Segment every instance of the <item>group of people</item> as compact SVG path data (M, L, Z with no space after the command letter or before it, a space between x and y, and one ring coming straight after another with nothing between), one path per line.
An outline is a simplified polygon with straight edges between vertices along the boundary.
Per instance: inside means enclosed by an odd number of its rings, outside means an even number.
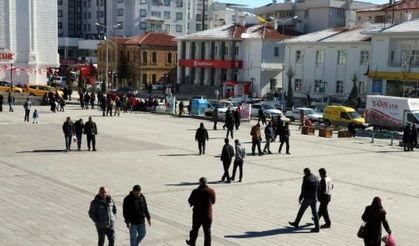
M90 94L86 91L87 92L83 92L82 89L79 93L79 99L80 105L82 109L89 109L89 104L92 110L93 109L94 109L96 98L96 94L93 92L90 93Z
M406 125L403 132L403 145L404 151L414 151L414 149L417 145L418 132L417 131L416 124L413 123L411 127L410 124L408 124Z
M65 122L63 124L62 128L65 140L66 152L71 151L71 145L72 141L77 142L77 151L81 151L82 138L83 134L86 135L88 151L90 151L92 146L92 151L97 151L96 146L96 135L98 134L97 127L96 123L93 121L91 115L86 123L83 122L83 119L80 119L73 123L70 117L67 117Z
M272 154L272 152L270 148L271 142L275 141L278 135L280 142L278 153L281 153L284 143L286 146L286 154L290 154L290 147L289 143L290 133L289 126L288 122L283 122L279 116L276 120L268 121L268 123L265 127L264 131L265 139L265 145L262 152L261 144L262 136L259 122L251 128L250 134L252 137L252 155L255 155L255 150L257 146L259 156L260 155L264 155L265 153Z
M13 112L14 110L13 111L13 106L15 99L13 95L12 95L10 91L9 90L7 97L7 102L9 106L9 112ZM0 112L4 111L3 110L3 105L4 97L1 93L0 96Z
M57 113L55 112L60 111L64 112L65 103L65 99L62 97L56 92L55 93L51 91L50 92L46 92L42 97L41 102L42 105L50 105L50 109L52 113Z

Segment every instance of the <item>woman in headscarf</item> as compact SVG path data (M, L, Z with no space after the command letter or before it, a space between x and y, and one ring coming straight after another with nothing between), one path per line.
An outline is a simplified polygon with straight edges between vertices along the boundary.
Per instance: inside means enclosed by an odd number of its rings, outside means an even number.
M392 234L388 223L386 219L386 212L383 207L380 197L375 197L373 200L371 205L366 207L364 212L362 216L362 221L366 222L365 229L364 242L365 246L380 246L381 244L382 233L382 229L381 225L383 225L388 234Z

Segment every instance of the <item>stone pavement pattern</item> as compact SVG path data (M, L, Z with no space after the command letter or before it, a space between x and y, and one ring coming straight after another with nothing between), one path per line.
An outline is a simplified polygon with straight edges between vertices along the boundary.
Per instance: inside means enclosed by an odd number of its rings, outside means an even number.
M0 171L0 221L0 245L95 245L97 241L96 230L87 213L91 201L101 185L107 186L118 207L118 217L116 227L116 245L129 245L128 234L122 215L122 201L134 184L141 184L149 205L152 218L152 226L147 228L147 234L143 245L183 245L191 226L191 211L187 202L191 190L196 187L199 177L206 176L217 193L217 201L214 207L213 245L284 245L288 246L323 245L341 246L364 245L355 235L361 223L361 215L366 205L370 204L374 196L380 196L388 213L388 219L399 246L419 245L417 230L419 222L416 210L419 206L418 152L402 152L399 147L389 145L388 140L377 140L373 145L367 138L341 139L325 139L314 136L301 136L293 126L291 133L291 156L277 154L278 141L270 146L275 154L261 157L248 156L245 160L243 183L226 184L217 182L222 174L222 166L219 157L225 134L224 130L212 131L211 122L204 122L209 130L210 140L207 144L207 155L197 156L197 145L194 141L195 130L199 125L199 120L146 113L124 113L119 117L102 117L97 110L81 110L76 106L67 107L65 113L50 114L47 107L37 107L40 111L40 124L24 123L22 106L16 106L14 113L0 112ZM298 198L304 167L309 167L317 174L319 167L325 167L335 183L335 187L330 208L332 227L317 234L307 233L312 226L311 214L308 209L300 224L304 226L301 230L294 230L287 226L287 222L294 220L298 209ZM62 152L64 145L61 127L67 115L74 120L92 115L98 126L97 145L99 152L88 152L83 139L83 151ZM244 123L235 134L250 153L250 123ZM197 245L203 245L203 234L201 229Z

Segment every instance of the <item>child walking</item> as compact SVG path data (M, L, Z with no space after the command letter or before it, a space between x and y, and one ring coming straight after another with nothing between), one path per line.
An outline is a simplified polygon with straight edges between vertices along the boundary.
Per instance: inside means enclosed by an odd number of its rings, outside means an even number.
M37 110L34 110L33 115L33 124L36 122L38 125L39 114Z

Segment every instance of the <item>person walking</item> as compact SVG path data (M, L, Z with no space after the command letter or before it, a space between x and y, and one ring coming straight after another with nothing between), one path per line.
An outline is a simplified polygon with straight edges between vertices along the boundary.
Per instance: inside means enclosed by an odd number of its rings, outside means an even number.
M88 92L86 92L83 97L84 102L84 106L86 110L89 109L90 100L91 100L90 96Z
M274 129L275 135L274 133L273 141L278 137L276 136L280 136L280 132L283 130L284 124L283 120L281 119L281 115L279 115L276 120L276 123Z
M102 110L103 114L103 116L105 116L106 110L107 101L106 96L102 96L100 102L100 106Z
M254 157L255 153L255 148L257 145L258 149L258 153L259 155L263 155L263 153L261 149L261 145L260 143L262 139L260 130L260 126L258 122L256 125L252 127L250 134L252 137L252 154Z
M198 142L199 154L205 154L205 142L209 140L208 133L207 129L204 126L204 122L203 124L201 121L200 126L196 131L195 137L195 141L197 141Z
M23 106L25 110L24 122L29 122L29 118L31 106L31 102L29 98L27 98Z
M218 109L219 108L215 107L212 113L213 122L214 122L213 130L217 130L218 114Z
M301 193L299 197L299 202L301 205L296 218L293 222L289 222L290 225L298 228L301 219L306 209L310 206L312 211L312 214L315 226L310 232L320 232L318 213L317 215L317 193L319 185L319 181L317 177L310 172L312 171L308 168L304 168L304 176L302 184Z
M403 143L404 151L409 151L410 149L411 142L410 139L411 141L410 133L411 129L410 124L407 124L404 129L403 134Z
M92 109L94 109L94 105L96 100L96 96L94 92L91 92L90 97L91 110Z
M242 182L243 172L243 159L244 159L246 154L245 152L245 148L241 146L241 145L238 139L236 139L235 142L235 159L233 165L233 170L231 180L235 181L235 176L237 168L239 168L239 181L237 182Z
M189 234L189 240L186 240L186 244L192 246L196 246L196 240L198 236L198 232L201 226L203 227L204 235L204 246L211 246L211 229L213 216L212 215L212 207L216 200L216 195L213 189L209 188L207 184L207 180L204 176L199 179L199 187L193 190L188 200L190 207L193 207L192 222L192 229Z
M265 136L265 140L266 142L263 151L265 153L272 154L271 150L270 149L270 144L272 140L274 134L272 133L274 132L273 127L272 121L269 121L267 126L266 126L264 130Z
M114 102L115 107L114 116L118 116L119 118L120 114L121 107L122 105L121 100L119 96L118 96Z
M4 98L2 94L0 94L0 112L4 111L3 110L3 104Z
M7 100L8 102L9 108L9 112L14 112L13 108L13 104L15 100L14 96L10 93L12 92L10 92L9 91Z
M92 149L90 148L92 145L93 151L97 151L96 146L96 141L95 137L97 134L97 128L96 123L92 121L92 117L90 116L84 126L84 134L86 134L88 150L89 151Z
M328 211L328 205L331 200L331 191L333 190L334 186L331 178L327 176L325 168L320 168L319 171L320 179L321 177L318 194L318 199L320 203L318 214L319 220L323 215L325 222L326 223L319 228L323 228L322 229L331 227L331 223Z
M288 121L287 123L286 121L280 132L280 144L278 152L281 153L284 142L286 145L286 154L292 154L289 151L289 141L290 133Z
M81 147L83 131L85 126L83 121L84 120L80 118L80 119L75 122L74 125L74 129L73 129L76 136L77 141L77 145L78 151L81 151Z
M63 124L62 128L64 135L65 139L66 151L71 151L71 144L73 132L73 122L72 122L70 117L67 117L65 122Z
M230 132L230 134L232 139L233 139L234 121L233 115L231 110L229 106L226 112L225 121L225 125L227 128L226 137L227 139Z
M32 116L33 120L33 125L34 123L38 124L39 118L39 112L35 109L33 113L33 118Z
M417 141L418 135L415 123L413 123L411 128L410 135L410 141L411 145L409 146L411 146L410 150L413 151L414 151L414 147L415 149L417 145Z
M266 125L266 117L263 109L261 107L258 111L258 125L260 122L261 121L263 125Z
M123 205L123 214L126 225L130 232L130 246L138 246L144 238L146 234L146 229L145 220L146 218L150 227L151 225L151 218L145 197L141 192L141 185L135 185L130 193L124 198Z
M182 116L184 112L183 113L184 109L184 105L183 101L180 101L179 106L179 116Z
M241 123L241 118L239 106L237 109L233 111L233 117L236 131L237 130L239 130L239 127Z
M381 244L382 233L382 229L381 225L383 225L387 233L391 235L391 231L388 222L386 218L386 212L383 208L381 198L375 197L373 200L371 205L366 207L364 212L362 216L362 221L366 222L365 227L364 236L363 238L365 246L380 246Z
M229 144L229 139L227 138L224 139L225 144L222 149L221 158L220 158L223 163L224 174L223 175L221 178L221 182L222 181L226 180L226 183L230 183L231 182L229 172L229 168L231 164L232 159L234 155L234 151L233 147Z
M109 194L106 187L103 186L99 188L99 192L91 202L88 214L91 219L95 224L98 234L98 246L103 246L105 241L105 236L107 236L109 242L108 246L113 246L115 243L115 234L114 227L116 218L117 210L116 206L113 200Z

